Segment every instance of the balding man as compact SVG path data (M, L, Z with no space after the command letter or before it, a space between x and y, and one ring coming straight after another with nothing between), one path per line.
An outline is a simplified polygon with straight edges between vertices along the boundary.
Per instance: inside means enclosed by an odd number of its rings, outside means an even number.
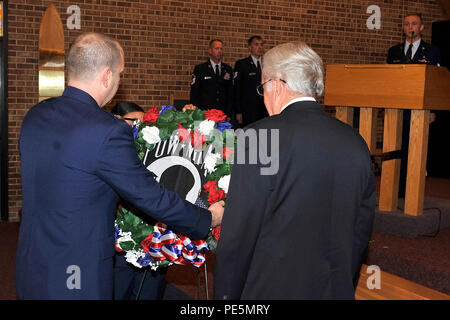
M152 217L196 239L203 238L208 234L210 227L220 223L223 209L221 203L210 207L211 212L195 206L159 185L137 157L131 127L102 109L114 96L119 86L121 74L124 70L124 52L118 42L102 34L89 33L79 36L71 46L67 56L68 86L61 97L46 100L31 108L24 119L20 139L21 169L23 192L23 207L15 270L17 294L20 299L111 299L113 295L114 216L119 196L127 200Z
M242 299L259 300L282 299L354 299L354 291L360 266L371 235L375 204L375 186L370 154L363 138L349 126L327 115L316 100L323 92L323 66L320 57L303 42L289 42L271 49L263 56L262 83L258 88L258 93L263 95L269 117L249 125L246 129L246 135L260 137L245 149L238 140L236 159L250 159L252 155L261 154L255 147L271 151L272 160L278 155L278 172L268 172L266 157L261 157L257 164L235 164L233 167L220 239L216 254L214 281L214 294L216 299Z

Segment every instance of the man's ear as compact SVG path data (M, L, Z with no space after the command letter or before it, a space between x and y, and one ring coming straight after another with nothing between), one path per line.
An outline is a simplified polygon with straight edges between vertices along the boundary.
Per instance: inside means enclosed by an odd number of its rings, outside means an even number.
M104 68L101 72L101 82L104 87L107 88L109 87L111 79L112 79L112 72L110 68Z
M421 24L420 29L419 28L420 32L423 32L424 28L424 24Z

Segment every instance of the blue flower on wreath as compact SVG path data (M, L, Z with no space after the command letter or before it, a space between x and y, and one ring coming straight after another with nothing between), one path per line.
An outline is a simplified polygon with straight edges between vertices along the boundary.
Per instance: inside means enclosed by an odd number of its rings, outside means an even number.
M166 113L167 111L172 110L176 111L175 107L171 105L165 106L167 105L162 105L161 109L159 113L160 114Z
M132 130L133 134L133 138L135 139L139 137L139 131L138 126L133 126Z
M119 237L120 230L118 226L116 224L115 227L115 241L117 241Z
M232 129L232 125L228 122L224 121L220 122L219 121L216 125L217 130L219 130L221 132L227 129Z
M153 260L151 255L149 254L151 253L146 253L145 256L139 258L137 261L138 264L144 267L148 266Z

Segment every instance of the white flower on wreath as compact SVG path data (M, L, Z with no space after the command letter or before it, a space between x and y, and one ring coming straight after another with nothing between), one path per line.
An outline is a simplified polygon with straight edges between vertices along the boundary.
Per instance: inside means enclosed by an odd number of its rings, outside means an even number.
M199 130L203 135L208 136L214 128L215 124L215 122L211 120L203 120L199 125Z
M117 241L120 245L121 242L131 241L135 242L134 241L131 236L132 233L130 232L123 232L121 229L119 233L119 239L118 237Z
M205 158L204 163L205 169L206 169L208 173L210 173L214 172L217 161L221 158L221 156L217 154L213 153L209 153Z
M143 138L147 143L151 144L155 144L161 141L161 139L159 135L159 128L158 128L154 126L148 126L142 129Z
M139 268L142 268L142 266L136 261L140 258L145 256L145 254L143 251L139 250L138 251L134 250L129 250L131 251L127 251L125 255L126 261Z
M218 187L222 189L228 194L228 190L230 181L230 175L228 175L221 177L218 181Z

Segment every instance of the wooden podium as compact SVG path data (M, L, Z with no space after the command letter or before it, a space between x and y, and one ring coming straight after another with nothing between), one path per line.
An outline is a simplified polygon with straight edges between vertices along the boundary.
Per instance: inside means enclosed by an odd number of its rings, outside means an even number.
M423 209L430 110L450 110L450 73L446 68L434 66L421 65L345 65L327 65L324 105L331 106L336 106L336 117L342 121L351 124L353 120L353 107L360 107L360 133L365 140L371 152L375 152L376 118L375 108L385 108L383 142L383 154L401 149L401 140L403 109L411 109L411 118L406 187L404 213L412 215L422 215ZM400 166L400 158L382 162L382 170L379 209L383 211L393 211L397 210Z

